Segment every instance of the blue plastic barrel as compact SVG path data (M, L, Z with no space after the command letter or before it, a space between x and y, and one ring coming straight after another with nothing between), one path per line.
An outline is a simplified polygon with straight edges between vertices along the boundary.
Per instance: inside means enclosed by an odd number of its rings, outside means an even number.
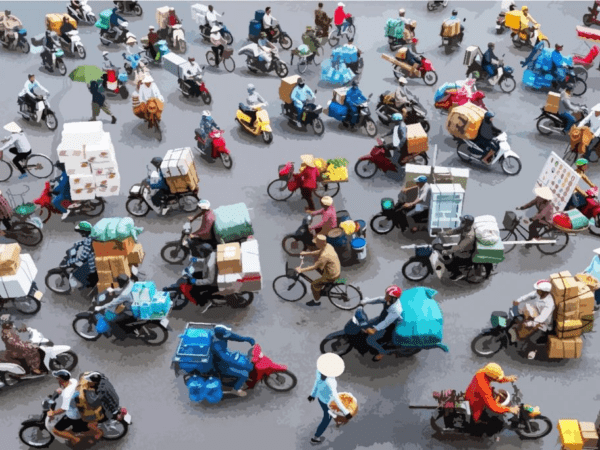
M327 242L334 247L345 247L348 243L348 239L345 233L342 228L335 228L328 232L327 238Z
M353 250L356 255L357 259L362 260L366 259L366 240L363 238L354 238L351 243L352 250Z

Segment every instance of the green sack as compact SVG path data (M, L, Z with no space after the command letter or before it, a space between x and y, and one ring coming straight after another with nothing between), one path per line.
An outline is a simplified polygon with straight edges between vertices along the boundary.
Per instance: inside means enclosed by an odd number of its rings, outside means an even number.
M244 203L239 203L234 205L222 206L214 210L215 215L214 232L217 239L225 243L244 239L254 234L248 210Z
M143 228L134 226L133 218L128 217L126 218L109 218L101 219L92 229L91 237L95 240L102 242L111 241L113 240L122 241L131 236L137 243L138 236L143 232Z

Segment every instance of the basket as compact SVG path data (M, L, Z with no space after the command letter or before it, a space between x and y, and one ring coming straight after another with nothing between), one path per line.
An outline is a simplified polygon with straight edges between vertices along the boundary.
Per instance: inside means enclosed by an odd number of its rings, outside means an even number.
M17 206L13 211L16 215L25 217L31 215L36 209L36 205L32 203L28 203Z
M569 234L576 234L583 231L587 231L589 229L589 225L583 228L577 229L571 229L565 228L555 223L553 223L553 227L558 230Z
M351 394L347 392L339 392L339 397L344 406L350 413L352 417L356 416L358 409L358 404L356 398ZM334 420L338 426L348 423L349 420L344 417L334 400L329 405L330 410L335 414Z
M516 215L513 211L506 211L505 214L503 221L503 225L506 229L511 231L515 229L519 223L519 220Z
M233 53L233 49L232 48L228 48L224 50L222 54L222 59L227 59L232 57Z
M502 311L497 311L492 313L491 317L491 321L492 327L505 327L507 326L507 322L508 314Z
M432 255L433 249L429 246L420 246L416 247L416 256L421 257L428 257Z

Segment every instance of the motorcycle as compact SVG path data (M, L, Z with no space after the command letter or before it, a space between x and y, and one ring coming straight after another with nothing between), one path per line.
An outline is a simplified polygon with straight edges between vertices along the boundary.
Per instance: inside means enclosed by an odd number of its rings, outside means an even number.
M314 234L309 229L310 224L312 223L313 217L312 215L307 215L303 220L301 226L297 229L295 233L286 235L282 241L282 248L289 256L299 256L301 252L314 248L314 242L313 244Z
M120 67L117 67L111 64L111 68L107 70L105 68L105 72L102 77L102 85L104 88L106 93L113 95L120 95L122 99L127 99L129 94L126 84L128 80L128 75L124 72L119 72Z
M592 188L587 190L584 197L577 192L572 195L581 197L580 203L574 205L585 217L589 219L589 229L590 233L596 236L600 236L600 203L598 199L598 192L597 188Z
M49 130L53 131L58 127L58 122L54 112L50 108L48 101L49 95L44 96L35 94L36 104L35 110L31 110L30 106L23 100L19 96L18 101L19 109L18 113L27 121L32 121L36 123L44 122Z
M63 60L64 52L62 49L58 49L51 53L51 60L52 60L50 64L42 58L43 66L48 72L53 73L55 68L59 70L58 71L62 76L66 75L67 71L66 65ZM36 46L34 38L32 38L32 44Z
M0 44L5 48L11 50L15 50L18 48L23 54L28 54L30 50L30 45L26 38L27 34L27 30L19 26L12 29L12 33L6 29L0 36ZM8 37L12 34L12 38Z
M436 434L444 436L474 435L481 436L481 426L472 422L470 403L466 401L464 392L457 393L454 389L433 393L433 398L438 401L438 406L424 406L410 405L409 409L427 409L435 411L430 420L430 424ZM502 389L492 391L497 402L506 407L513 405L519 407L519 413L509 419L505 418L506 414L501 416L503 425L499 430L494 430L498 433L504 429L513 430L522 440L533 440L542 438L549 434L553 428L552 422L546 416L540 415L539 409L522 403L522 393L513 382L513 395Z
M286 32L282 31L281 27L274 18L272 25L272 30L266 32L268 40L272 43L279 43L283 50L288 50L293 46L293 42L290 36ZM258 35L256 36L248 36L251 41L256 43L258 40Z
M118 9L118 12L121 13L139 16L141 16L143 13L142 7L140 6L138 1L120 1L114 0L113 2Z
M264 73L269 73L273 71L281 78L285 78L288 74L289 70L287 64L279 58L278 50L273 49L271 53L271 60L268 64L265 60L260 60L258 55L260 52L257 48L257 44L250 44L238 50L238 55L246 56L246 65L248 70L253 73L261 72Z
M508 175L515 176L521 171L522 165L519 157L515 152L511 150L510 146L507 141L507 134L504 131L493 139L499 143L499 148L495 155L489 164L491 166L499 162L503 171ZM474 160L480 161L488 152L477 145L474 141L465 139L453 138L458 144L457 149L457 153L460 159L467 162Z
M445 98L437 102L435 102L434 107L439 110L443 114L448 114L449 110L455 106L464 104L470 102L483 109L487 111L487 108L482 100L485 98L485 94L481 91L476 91L471 94L466 94L458 91L451 94Z
M128 199L125 206L127 211L134 217L145 217L151 209L157 214L163 215L160 206L156 206L151 198L152 190L149 185L148 179L144 179L141 183L133 185L130 189ZM165 203L169 210L176 209L180 209L186 212L194 212L198 207L198 187L195 190L181 193L172 193L168 194Z
M404 124L409 125L420 123L426 133L430 130L430 125L426 118L427 113L417 97L412 98L398 109L395 105L395 93L387 91L380 95L376 109L376 113L381 123L387 126L392 122L391 116L396 113L402 113Z
M59 211L58 211L52 203L52 199L53 201L51 184L48 180L45 184L44 189L39 198L35 199L33 203L40 207L39 216L43 223L47 223L52 215L53 214L63 214ZM78 206L74 208L70 208L71 212L70 214L76 214L80 213L89 217L95 217L101 215L105 208L105 200L101 196L92 200L81 200L77 202ZM65 208L68 208L73 202L66 200L62 203Z
M518 49L525 47L530 49L534 48L537 44L542 43L544 47L548 48L550 47L550 43L547 37L541 32L539 24L536 26L530 26L529 28L533 35L535 44L531 44L531 40L525 32L523 28L523 30L510 29L512 30L511 36L513 45Z
M587 82L588 75L588 71L593 67L593 64L600 50L598 46L594 45L590 50L590 52L585 56L578 54L573 54L573 71L577 76Z
M212 307L222 307L227 306L235 309L244 308L250 305L254 298L254 293L245 291L233 293L230 295L221 295L216 293L220 290L217 286L210 286L207 291L201 293L200 298L196 298L193 291L195 286L190 281L194 276L195 271L193 266L194 258L192 257L192 264L187 267L183 270L180 278L173 284L164 288L163 291L170 293L173 304L173 309L178 310L182 309L190 302L197 306L206 307L201 311L202 315Z
M67 14L68 14L79 23L82 23L88 25L93 25L97 20L96 16L93 12L91 6L88 5L87 0L80 0L80 9L74 9L70 2L67 5Z
M375 123L371 117L371 113L370 109L368 105L369 101L372 97L372 94L370 94L366 101L358 106L358 119L356 124L351 129L364 128L368 136L372 137L376 136L378 131ZM338 116L333 117L335 119L342 122L345 126L349 125L347 114L342 119ZM332 116L329 113L332 101L330 100L327 105L327 110L326 108L325 114L332 118Z
M195 129L195 138L197 143L197 147L203 156L210 157L214 161L218 159L222 161L225 168L231 169L232 165L232 159L229 151L226 146L225 140L223 137L224 132L219 129L213 129L209 134L209 139L205 142L201 136L200 129Z
M55 423L63 417L65 413L56 416L52 418L48 417L48 412L57 409L56 401L59 394L55 392L42 402L42 414L35 416L26 420L21 423L21 428L19 432L19 437L24 444L34 448L45 448L50 446L55 439L61 443L66 444L69 440L55 435L53 431ZM129 425L131 424L131 417L126 408L119 408L118 412L110 419L104 418L98 422L98 426L102 433L102 439L109 441L113 441L121 439L127 434Z
M337 331L330 334L323 339L320 345L320 349L321 353L334 353L340 356L348 354L352 349L356 349L361 355L369 354L376 355L377 351L371 348L367 342L368 334L364 331L372 326L369 323L369 319L362 306L359 306L351 318L346 324L343 330ZM420 352L422 348L411 348L393 344L392 339L392 335L394 330L391 326L390 328L379 342L383 342L383 348L389 351L391 355L398 357L410 357ZM440 347L446 352L449 350L444 347Z
M441 280L447 271L452 261L452 256L443 256L442 251L450 247L456 243L456 236L447 237L438 235L431 245L420 246L414 245L402 246L403 249L415 249L415 256L411 257L402 267L402 274L408 280L414 282L420 282L433 273ZM491 274L494 265L490 263L474 263L471 261L460 267L461 271L465 274L465 281L471 284L478 284L488 279Z
M198 87L200 92L200 96L205 104L208 105L212 102L212 97L205 85L202 75L196 75L191 79ZM192 94L189 86L184 79L178 77L178 88L184 96L189 99Z
M464 30L461 24L461 30L457 35L451 36L442 36L442 42L440 47L444 47L445 53L448 54L455 48L459 48L462 43L464 36ZM466 21L466 17L463 21L464 22Z
M310 125L312 128L315 135L320 136L324 133L324 126L323 122L319 116L322 113L323 109L321 105L315 105L314 103L306 102L303 107L301 118L302 129L306 129ZM293 103L282 103L282 114L288 119L289 123L294 125L296 124L297 114L296 108Z
M213 25L217 25L222 28L218 31L225 40L228 46L232 45L234 39L231 33L223 23L218 21ZM203 25L199 25L199 29L202 36L204 40L210 40L212 26L206 23Z
M384 173L390 171L397 172L398 168L391 160L392 155L389 147L383 140L379 139L377 145L372 148L369 154L359 157L355 167L356 174L361 178L366 179L371 178L376 174L378 170L382 170ZM428 165L428 158L426 150L420 153L409 154L405 145L401 150L401 156L398 161L399 165L404 166L405 164Z
M128 22L124 21L117 26L113 26L108 29L100 28L100 33L99 37L102 44L107 46L111 44L116 44L116 45L124 43L131 38L136 39L135 35L128 30Z
M268 113L263 104L256 105L251 107L246 106L242 103L240 103L237 111L235 120L244 130L255 136L262 135L263 140L266 144L270 144L273 139L273 134Z
M42 333L35 329L31 328L27 328L29 335L29 342L37 347L40 355L40 359L42 363L40 369L43 373L39 375L32 373L28 373L27 367L22 361L8 357L5 352L0 352L0 388L13 386L24 380L40 378L47 376L50 372L63 369L70 371L74 369L78 362L78 358L68 345L54 345L51 341L44 337Z
M35 282L33 282L27 296L12 298L0 298L0 309L6 308L6 303L12 302L15 309L23 314L31 315L37 313L41 307L41 300L43 297L43 293L39 291Z
M448 3L448 0L443 0L445 1L428 1L427 4L427 10L431 12L440 9L445 9Z
M396 227L401 228L403 222L402 218L406 213L401 209L407 201L400 201L395 205L392 198L381 198L381 212L372 218L370 224L371 229L377 234L382 235L388 234L390 232ZM429 211L425 210L412 216L412 218L418 228L426 229L427 227L429 216Z
M180 239L176 241L171 241L166 243L161 250L161 256L164 261L170 264L180 264L191 255L196 257L200 256L196 249L196 245L204 243L210 243L215 249L217 245L217 241L201 241L190 238L191 230L191 222L186 222L183 227Z
M598 19L598 15L600 6L600 0L595 0L593 7L588 7L588 13L584 14L583 19L582 17L583 22L586 27L590 27L592 25L600 25L600 19Z
M174 26L159 30L158 34L160 38L166 40L170 48L176 49L180 53L185 53L187 48L187 44L185 38L185 32L181 24L176 24Z
M545 108L541 108L541 114L534 119L537 120L536 127L539 133L544 136L548 136L552 134L565 135L564 130L566 124L565 120L556 113L548 112ZM576 124L578 122L588 115L588 108L584 105L580 105L581 111L573 114L576 120Z
M497 83L503 92L510 93L516 88L516 82L513 73L514 72L513 68L509 66L505 66L502 60L499 63L497 69L498 73L493 77L490 76L488 72L483 69L479 62L475 61L467 68L466 76L470 78L475 78L476 83L487 82L488 86L493 86L490 81L492 77L497 79L496 85Z
M505 23L505 19L506 13L504 12L500 12L496 20L496 33L500 35L504 33L505 32L507 28Z
M128 76L134 75L134 83L142 79L149 71L148 67L149 59L145 56L147 51L143 50L134 54L121 53L125 61L123 66Z
M73 30L66 33L72 41L69 43L61 36L58 37L60 45L62 50L66 52L72 56L77 55L81 59L85 59L86 55L86 51L81 41L78 30Z
M395 78L398 79L402 77L413 78L422 78L425 84L429 86L433 86L438 81L438 77L432 65L431 61L424 57L422 57L420 66L415 70L408 70L404 68L399 64L394 63L392 68L393 72Z

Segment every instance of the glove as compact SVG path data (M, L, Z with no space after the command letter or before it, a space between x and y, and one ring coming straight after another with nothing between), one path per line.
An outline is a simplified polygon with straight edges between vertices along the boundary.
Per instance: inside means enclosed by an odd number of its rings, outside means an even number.
M98 306L97 305L94 309L94 311L98 312L102 310L102 307Z
M348 420L352 419L353 415L352 417L352 414L348 413L350 414L348 414L344 417Z
M315 398L311 396L309 396L308 399L309 402L311 402L315 400Z
M191 257L190 259L191 263L195 263L198 262L198 259L195 257Z
M249 340L250 345L254 346L255 344L255 340L251 338Z
M190 281L192 284L196 284L197 280L196 278L191 278Z

